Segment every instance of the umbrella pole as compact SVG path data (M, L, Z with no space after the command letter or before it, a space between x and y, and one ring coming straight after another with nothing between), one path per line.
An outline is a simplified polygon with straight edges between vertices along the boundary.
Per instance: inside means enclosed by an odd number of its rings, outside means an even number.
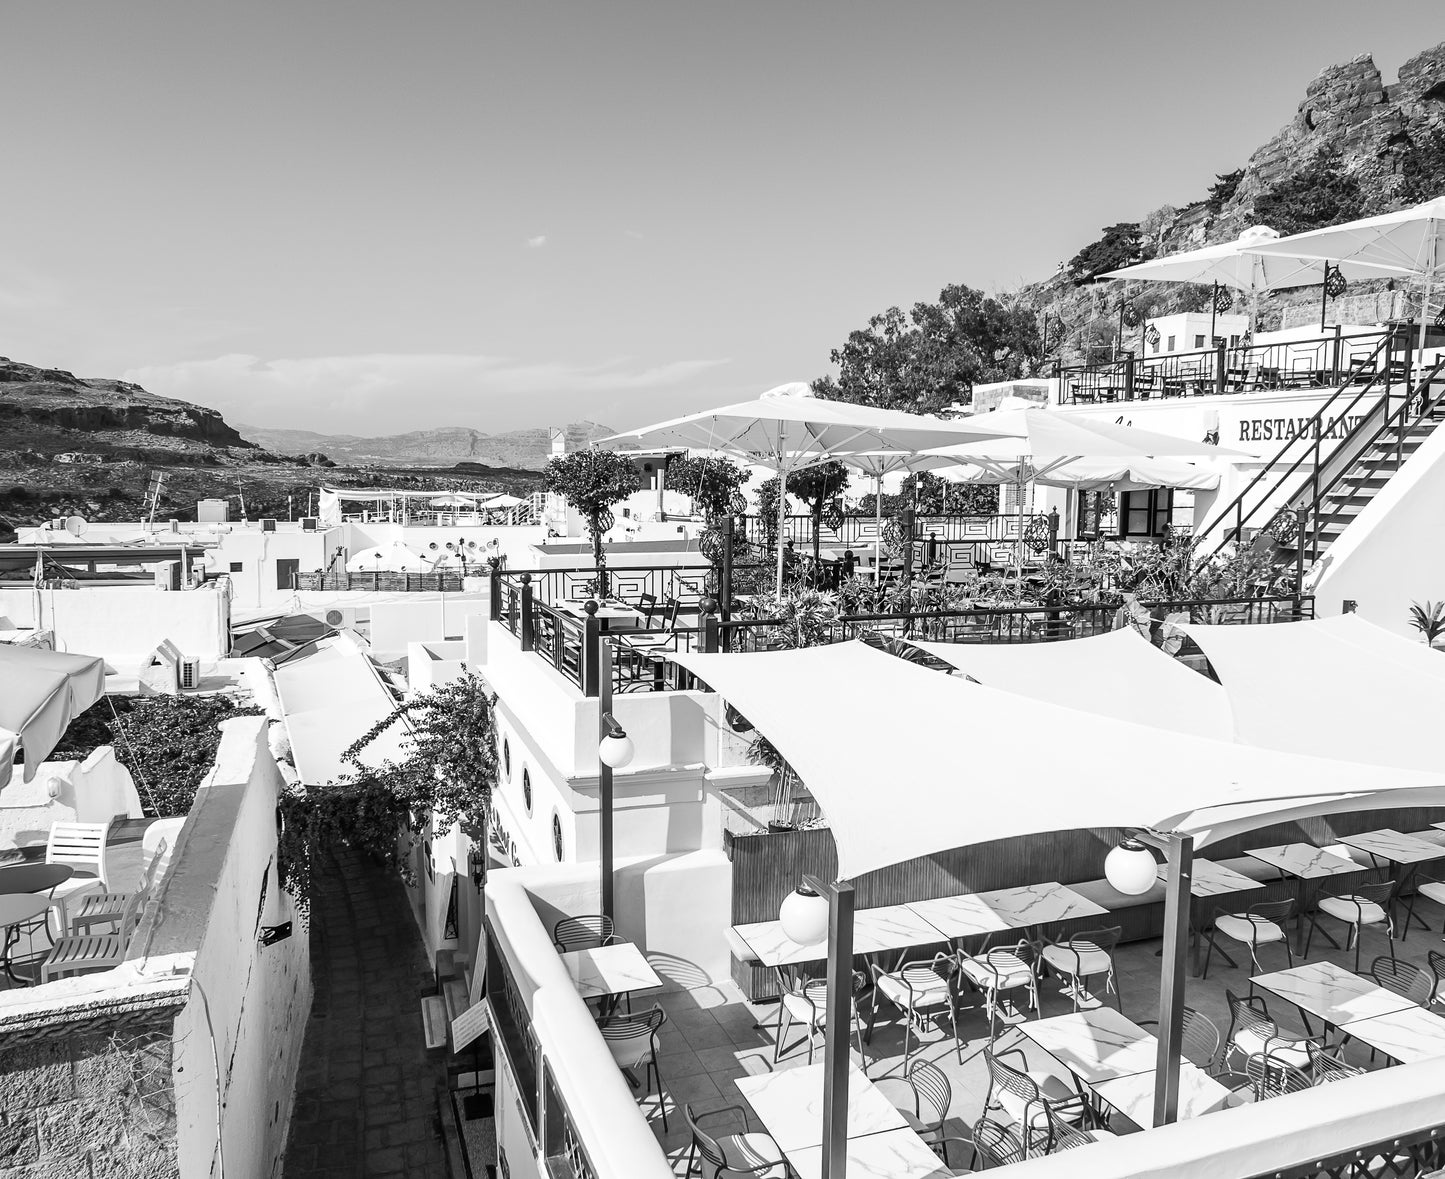
M1213 349L1216 332L1217 310L1217 300L1218 282L1216 281L1212 284L1211 295L1211 328L1209 342L1210 348Z
M787 513L786 496L786 460L783 455L782 446L785 430L785 426L779 430L778 502L777 573L776 594L780 599L783 591L785 534Z
M1021 599L1022 595L1022 572L1024 552L1024 499L1026 480L1028 472L1028 464L1025 460L1020 462L1017 471L1017 496L1016 509L1018 524L1016 543L1016 588Z
M875 475L875 540L874 579L876 585L880 577L881 557L881 509L882 477L881 472Z

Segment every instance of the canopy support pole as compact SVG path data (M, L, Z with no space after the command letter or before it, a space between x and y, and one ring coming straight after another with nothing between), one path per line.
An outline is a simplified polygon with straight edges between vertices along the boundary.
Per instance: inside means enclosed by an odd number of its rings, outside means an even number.
M880 471L875 476L875 516L874 573L875 587L878 583L880 578L881 562L881 516L882 475Z
M1155 1092L1154 1127L1177 1121L1185 993L1185 953L1188 943L1193 854L1193 836L1179 833L1141 830L1132 833L1137 839L1167 853L1167 877L1161 970Z
M829 902L829 923L824 1068L823 1132L821 1166L822 1179L845 1179L847 1156L847 1114L853 1019L853 960L855 900L853 886L847 881L835 881L825 887ZM822 891L816 882L810 882L815 891Z
M780 424L779 437L778 503L777 570L776 595L781 598L783 590L784 568L784 552L787 511L787 493L786 489L787 461L783 448L786 432L786 426Z

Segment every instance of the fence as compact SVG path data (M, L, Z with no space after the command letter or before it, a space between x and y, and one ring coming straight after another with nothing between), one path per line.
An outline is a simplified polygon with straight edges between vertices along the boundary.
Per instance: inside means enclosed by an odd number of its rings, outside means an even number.
M357 572L297 573L292 575L292 588L299 591L330 592L356 590L390 592L439 592L458 593L463 591L463 575L459 573L411 573L379 572ZM479 577L483 571L483 567L476 570Z
M1308 388L1330 388L1376 375L1372 355L1384 340L1398 341L1391 328L1346 332L1337 326L1332 332L1311 339L1231 346L1222 340L1206 349L1152 357L1128 353L1105 365L1060 367L1063 403L1081 404ZM1405 335L1397 338L1403 351Z
M1018 537L1018 519L1016 514L970 515L919 515L914 516L914 535L916 539L932 538L939 543L982 543L1008 541ZM831 524L825 519L818 533L820 547L830 549L851 548L856 552L867 550L887 539L879 535L878 518L873 514L846 514ZM778 525L776 516L743 516L745 539L752 546L766 550L775 548ZM783 537L798 547L811 548L813 539L813 518L809 515L788 515L784 521ZM893 516L885 513L881 521L885 533Z

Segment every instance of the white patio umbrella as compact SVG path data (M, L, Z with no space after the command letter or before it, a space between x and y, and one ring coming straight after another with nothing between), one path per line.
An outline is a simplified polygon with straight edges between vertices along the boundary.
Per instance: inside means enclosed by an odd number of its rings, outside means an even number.
M1445 273L1445 195L1413 207L1261 244L1258 249L1262 255L1296 259L1330 260L1338 264L1346 278L1351 277L1346 265L1384 267L1422 279L1424 287L1421 309L1419 348L1423 350L1432 287Z
M473 507L477 505L478 496L448 492L432 498L428 501L430 507Z
M1250 295L1250 329L1254 331L1259 292L1324 283L1327 261L1322 257L1288 256L1264 250L1281 239L1279 233L1266 225L1246 229L1236 240L1154 259L1100 275L1104 278L1222 285ZM1341 275L1348 280L1389 277L1404 273L1405 266L1352 261L1340 264Z
M99 657L61 653L0 643L0 788L9 783L16 748L23 749L25 756L24 780L31 780L40 765L57 746L70 722L104 695L105 678L104 661Z
M818 398L805 382L794 382L774 387L755 400L689 415L600 440L603 445L631 448L667 446L722 453L770 469L780 477L777 589L782 589L787 474L830 460L856 454L914 454L930 448L989 436L973 430L970 420L950 421Z

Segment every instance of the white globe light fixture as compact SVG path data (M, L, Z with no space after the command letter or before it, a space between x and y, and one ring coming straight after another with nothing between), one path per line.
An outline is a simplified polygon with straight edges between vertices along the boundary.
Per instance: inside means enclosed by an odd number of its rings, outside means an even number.
M814 945L825 940L828 932L829 901L806 884L801 884L783 900L779 910L779 919L786 936L796 944L805 946Z
M615 725L599 743L598 752L599 761L613 770L625 768L631 763L635 750L633 742L619 726Z
M1157 864L1152 854L1138 839L1128 837L1106 855L1104 868L1106 879L1115 890L1126 895L1143 895L1157 882Z

